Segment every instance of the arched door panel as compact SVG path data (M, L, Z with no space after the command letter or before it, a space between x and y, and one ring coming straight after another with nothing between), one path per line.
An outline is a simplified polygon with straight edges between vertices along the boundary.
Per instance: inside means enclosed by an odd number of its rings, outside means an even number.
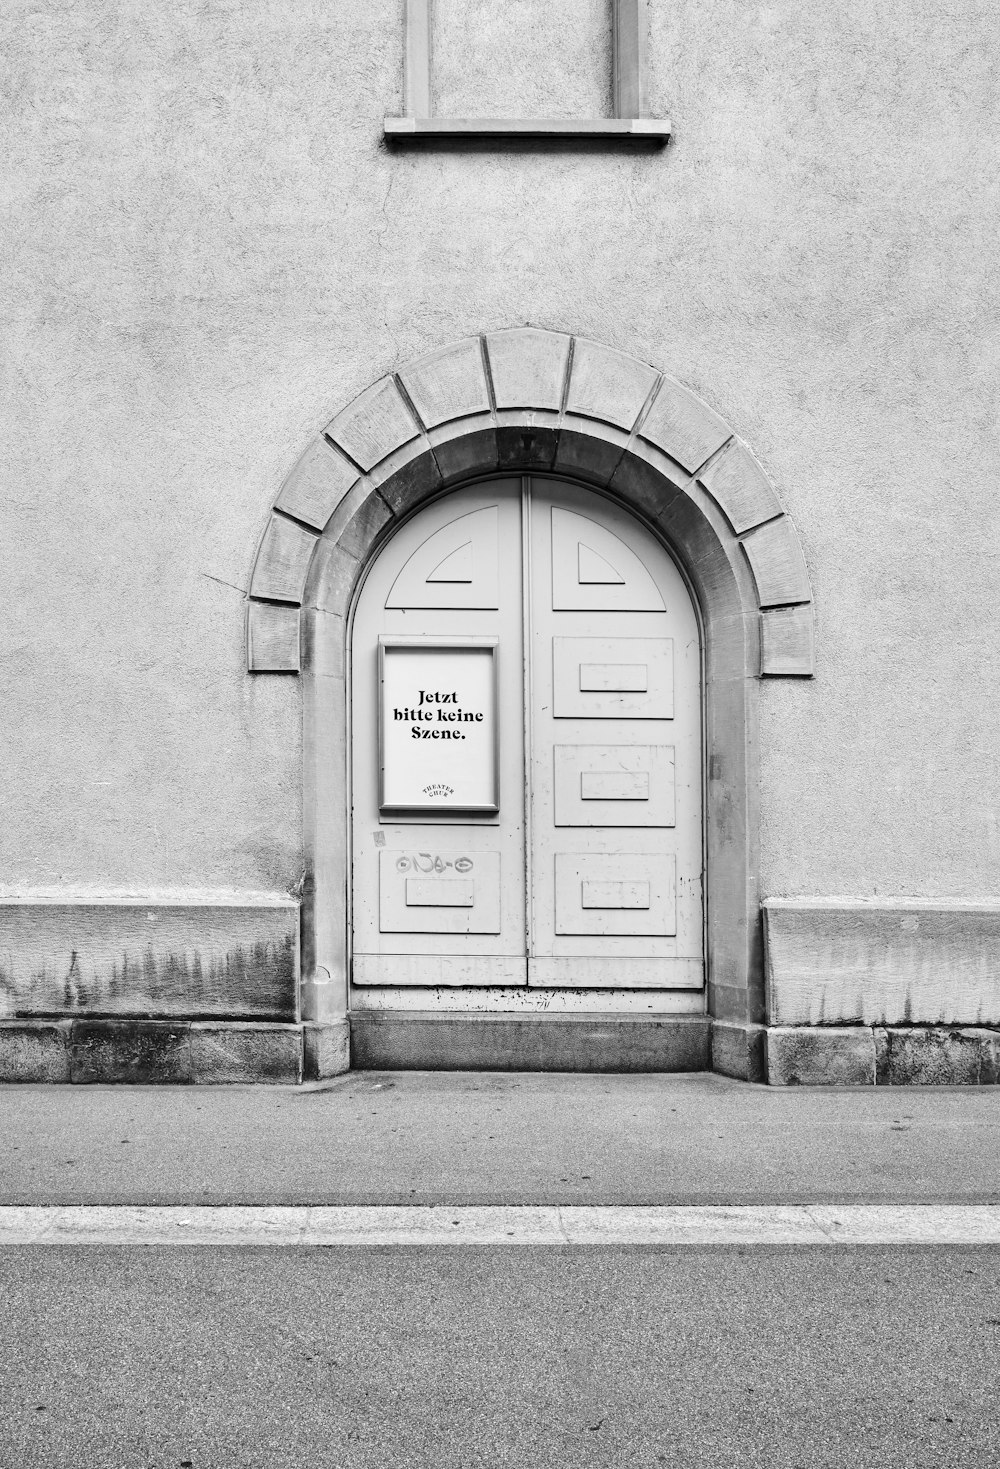
M528 980L533 987L698 988L703 982L700 641L697 621L687 586L662 546L631 515L590 492L572 491L572 509L567 508L567 486L543 480L531 488L528 778L531 813Z
M460 515L434 532L408 557L390 590L384 606L391 609L499 609L499 503Z
M410 520L383 550L369 571L355 608L352 645L353 980L356 985L442 987L525 985L523 682L521 659L522 588L521 483L514 479L489 483L435 503ZM495 802L467 789L481 784L481 771L468 769L468 751L475 757L490 710L483 707L482 661L495 665L495 715L504 728L495 750ZM465 648L474 665L458 674L473 686L465 708L448 684Z
M551 509L551 605L554 610L664 611L663 600L649 571L634 550L607 527L593 518L553 505Z

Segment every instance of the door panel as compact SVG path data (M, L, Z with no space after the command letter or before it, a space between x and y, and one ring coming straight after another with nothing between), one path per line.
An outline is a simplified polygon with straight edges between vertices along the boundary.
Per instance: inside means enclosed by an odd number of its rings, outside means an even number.
M570 826L604 827L671 826L675 824L674 777L674 751L669 745L554 745L554 822L557 827Z
M558 637L552 638L553 692L553 715L557 718L614 719L671 719L673 715L673 641L667 638Z
M672 854L657 854L654 862L648 853L639 854L616 851L610 854L557 853L555 857L555 932L559 935L667 936L676 934L675 859Z
M555 998L565 992L566 1008L571 1008L570 995L592 991L613 991L614 995L599 1008L633 1014L638 1010L691 1012L682 992L702 990L703 984L703 962L700 956L677 957L671 961L669 979L665 980L663 962L658 958L638 957L633 954L627 955L627 973L624 959L617 963L609 963L607 956L577 955L571 958L533 956L529 962L529 987L532 992L543 991ZM612 940L603 940L605 946Z
M520 480L497 481L429 506L400 530L376 559L359 596L352 627L353 979L355 985L419 986L522 985L526 982ZM434 648L496 639L499 812L444 809L404 812L379 806L379 639L419 639L411 651L416 675L401 698L400 723L388 712L381 745L384 757L406 776L408 759L418 760L428 799L434 803L462 797L462 782L447 778L454 751L481 750L472 733L486 727L455 722L454 700L421 704L421 689L434 675L422 671L432 664ZM462 744L413 740L414 714L427 715L423 728L452 733ZM387 799L401 783L385 776ZM425 639L431 652L430 664L421 652Z
M496 934L501 932L501 857L498 851L477 851L476 856L437 857L436 863L428 852L382 848L379 853L379 933Z
M484 993L496 990L523 991L525 986L525 956L479 955L469 953L436 955L432 960L428 955L407 952L392 955L353 954L352 983L358 987L392 991L405 999L408 991L421 995L420 1009L437 1000L443 990L464 988ZM361 1002L363 1008L377 1008L377 997L363 995Z
M677 988L700 986L703 980L701 786L700 640L695 611L682 577L662 546L631 516L594 494L550 481L531 482L529 763L531 803L528 985L550 987Z
M499 605L499 583L498 560L500 541L498 519L501 507L490 505L470 513L463 514L441 527L414 549L394 581L385 603L387 608L410 609L448 608L498 609Z
M554 610L595 610L663 611L662 596L648 570L632 548L597 520L554 505L551 510L551 605Z

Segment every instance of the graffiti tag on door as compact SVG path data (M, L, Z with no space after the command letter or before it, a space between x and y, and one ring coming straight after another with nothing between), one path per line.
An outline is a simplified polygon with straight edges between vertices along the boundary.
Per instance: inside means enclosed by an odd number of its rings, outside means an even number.
M453 858L425 852L413 854L403 854L398 857L395 865L398 872L442 873L448 870L453 870L458 873L467 873L473 870L474 864L472 858L462 855Z

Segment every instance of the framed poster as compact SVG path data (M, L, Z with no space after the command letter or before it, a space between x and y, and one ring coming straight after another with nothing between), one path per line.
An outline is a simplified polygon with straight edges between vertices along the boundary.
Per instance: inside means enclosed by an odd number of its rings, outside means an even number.
M447 639L379 637L379 668L380 810L403 812L495 812L499 811L496 638Z

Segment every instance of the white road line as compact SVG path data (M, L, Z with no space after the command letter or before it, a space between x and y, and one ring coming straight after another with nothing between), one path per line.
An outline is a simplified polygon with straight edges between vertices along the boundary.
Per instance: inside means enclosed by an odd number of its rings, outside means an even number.
M129 1207L0 1207L0 1245L271 1245L275 1246L466 1245L723 1245L1000 1244L1000 1205L806 1205L729 1207L589 1207L585 1206L443 1207Z

